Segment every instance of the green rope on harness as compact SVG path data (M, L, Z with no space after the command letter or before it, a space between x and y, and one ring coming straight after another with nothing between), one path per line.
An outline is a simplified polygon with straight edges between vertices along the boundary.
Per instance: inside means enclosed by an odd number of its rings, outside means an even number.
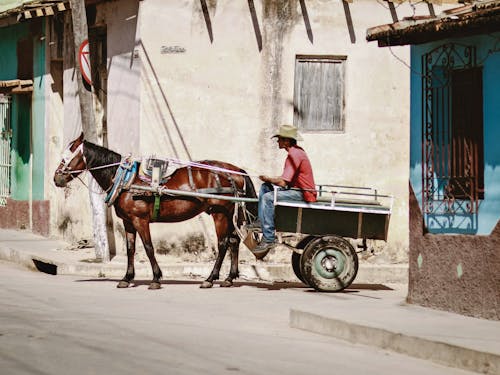
M155 194L154 196L155 198L153 212L153 216L152 218L155 222L158 217L158 216L160 209L160 195Z

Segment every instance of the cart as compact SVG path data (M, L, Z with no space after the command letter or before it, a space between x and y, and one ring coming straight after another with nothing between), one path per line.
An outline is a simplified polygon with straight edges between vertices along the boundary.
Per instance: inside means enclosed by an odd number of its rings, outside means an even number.
M393 205L393 196L379 194L376 189L359 187L332 185L317 185L318 202L310 203L295 201L279 201L275 190L275 229L280 242L293 250L291 260L292 267L295 274L301 281L319 291L328 292L338 292L348 287L355 279L358 269L358 258L357 253L350 240L362 239L362 244L356 247L367 250L366 240L387 240L388 227ZM158 195L164 194L230 200L237 206L233 220L238 235L246 246L251 250L256 246L261 235L259 230L247 230L245 225L256 219L245 208L245 204L258 202L258 198L239 197L225 193L215 194L211 192L176 190L157 185L148 186L131 185L131 189L151 191Z
M301 281L319 291L328 292L336 292L347 288L355 279L358 269L358 255L350 240L362 240L361 245L356 246L362 251L367 249L366 240L387 240L388 227L393 205L393 197L388 195L381 195L375 189L348 186L328 185L320 185L317 189L319 195L317 202L311 203L292 201L278 201L275 193L275 229L282 242L293 250L291 262L294 273Z

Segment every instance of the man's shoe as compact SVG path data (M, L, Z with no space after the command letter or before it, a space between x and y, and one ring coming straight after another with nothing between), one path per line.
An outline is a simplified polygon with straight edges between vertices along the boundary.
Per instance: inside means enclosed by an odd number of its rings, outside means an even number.
M260 260L264 258L274 246L276 242L267 242L263 241L253 249L250 251L253 253L257 260Z

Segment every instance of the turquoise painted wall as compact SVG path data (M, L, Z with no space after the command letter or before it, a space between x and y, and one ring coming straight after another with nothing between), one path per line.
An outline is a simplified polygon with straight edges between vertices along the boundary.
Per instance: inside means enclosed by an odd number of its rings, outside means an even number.
M45 107L44 103L45 83L43 78L45 70L45 44L35 37L33 44L33 56L34 89L32 95L12 95L12 120L11 124L13 132L11 158L12 167L11 172L11 198L17 200L29 200L30 182L30 148L33 150L33 172L32 191L34 200L41 200L44 196L44 164L45 152L44 147ZM20 39L30 37L30 29L28 23L22 23L0 29L0 80L9 80L17 78L17 43ZM31 148L31 135L33 139Z
M0 49L3 53L0 53L0 80L4 80L15 79L17 75L17 55L16 51L17 47L17 40L28 35L28 25L24 23L8 27L0 28Z
M449 39L411 47L411 77L410 164L410 179L412 186L422 209L422 72L421 59L424 54L446 43L456 43L464 45L472 45L476 46L478 65L483 66L483 78L484 154L485 168L484 172L485 194L485 199L481 201L478 213L474 219L477 223L471 228L463 227L463 233L476 234L489 234L500 219L500 147L498 143L500 136L500 33L490 35L465 38ZM427 227L431 233L447 233L447 229ZM461 216L453 217L455 224L459 225L461 220L466 223Z
M44 200L44 182L45 150L45 66L46 54L45 43L37 38L34 41L34 60L33 64L34 82L34 87L32 101L32 135L33 163L33 200ZM42 35L46 28L42 27Z

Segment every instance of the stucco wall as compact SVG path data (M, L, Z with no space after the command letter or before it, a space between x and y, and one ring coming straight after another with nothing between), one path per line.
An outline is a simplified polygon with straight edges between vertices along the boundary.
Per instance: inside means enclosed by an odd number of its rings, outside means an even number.
M394 58L392 52L404 59L409 60L409 48L381 49L364 41L367 27L392 21L388 9L373 1L358 1L349 5L353 31L349 31L343 2L319 1L253 1L253 9L245 2L223 1L208 1L205 14L199 1L166 2L155 0L144 0L140 4L138 55L142 63L140 149L143 155L151 153L185 159L221 159L241 166L251 174L258 189L258 174L280 175L285 155L269 138L282 122L293 123L294 68L296 55L347 55L345 112L346 124L344 133L304 133L302 145L309 154L318 183L377 187L381 191L396 196L387 245L383 243L371 244L383 252L386 261L406 261L408 245L407 189L408 171L409 69ZM197 224L189 223L189 231Z
M500 320L500 276L498 271L500 267L500 220L490 235L483 236L459 235L453 236L432 234L424 232L423 218L415 195L410 185L410 253L408 302L424 306L476 317L496 320Z
M124 154L131 152L135 157L152 155L190 159L218 159L230 162L247 170L259 188L258 174L280 175L285 155L270 138L281 123L293 122L294 73L296 55L346 55L345 133L303 133L304 142L299 143L309 154L318 183L377 187L382 192L395 195L395 202L387 242L368 243L376 249L378 260L385 262L405 262L408 257L408 203L409 69L398 60L409 61L409 48L382 49L365 41L366 28L392 22L391 14L384 4L370 0L347 3L323 0L201 1L122 0L97 4L97 20L108 28L108 140L110 148ZM54 198L60 202L54 232L79 233L82 237L92 232L84 186L75 181L70 189L55 193ZM202 232L209 246L213 246L213 224L206 215L181 224L153 225L153 237L156 243L174 241ZM53 136L52 142L61 149L71 136L78 136L78 111L73 66L65 62L64 79L64 135ZM124 252L121 224L116 222L117 251ZM413 8L404 3L398 7L399 14L413 14ZM416 4L416 14L429 14L426 4ZM83 205L76 215L70 207Z

